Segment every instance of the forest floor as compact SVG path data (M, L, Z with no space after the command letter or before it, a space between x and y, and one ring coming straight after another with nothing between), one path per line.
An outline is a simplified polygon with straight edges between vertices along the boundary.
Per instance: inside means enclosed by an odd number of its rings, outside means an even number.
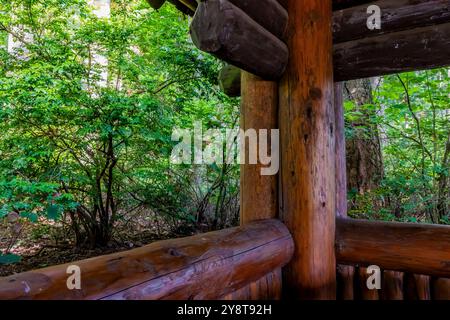
M12 264L0 265L0 277L8 276L14 274L55 265L62 264L94 257L132 249L143 246L156 241L190 235L186 230L179 232L166 231L157 230L149 224L145 225L127 224L116 227L113 240L109 242L107 247L92 249L77 248L72 241L70 234L67 229L63 225L48 221L41 220L37 223L33 223L25 220L12 224L6 220L2 222L0 219L0 252L6 252L17 255L21 257L20 261Z

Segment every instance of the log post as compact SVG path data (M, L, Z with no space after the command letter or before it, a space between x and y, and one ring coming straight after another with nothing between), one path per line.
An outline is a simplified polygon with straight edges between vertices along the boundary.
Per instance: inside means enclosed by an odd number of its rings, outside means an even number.
M450 279L448 278L432 278L431 284L432 290L431 295L432 293L432 299L435 300L450 300Z
M384 270L383 275L383 282L382 286L381 295L382 300L404 300L404 294L403 290L404 284L404 273L396 271Z
M347 187L346 164L345 124L344 117L343 90L343 83L335 83L334 90L335 131L336 169L336 217L347 217ZM354 284L355 268L352 266L342 265L338 265L337 270L337 298L341 300L354 300Z
M431 300L430 283L430 276L425 275L421 275L406 273L405 276L405 300Z
M257 133L262 129L268 129L268 137L270 137L270 129L277 129L278 95L278 87L277 82L267 81L260 78L247 72L243 71L242 74L241 89L242 93L241 104L241 129L246 130L251 129L255 129ZM241 224L245 224L252 221L266 219L276 218L277 214L277 199L278 195L277 188L277 175L261 175L262 164L252 165L247 162L241 166ZM246 160L248 157L248 148L246 148ZM270 146L272 142L268 141L266 145ZM260 146L261 140L258 145Z
M280 82L280 115L279 120L281 144L280 215L292 234L295 242L294 258L284 271L285 296L289 299L336 299L336 268L334 242L335 238L335 157L333 93L332 42L331 21L332 11L331 0L287 0L287 9L289 16L289 24L287 40L290 57L287 69Z

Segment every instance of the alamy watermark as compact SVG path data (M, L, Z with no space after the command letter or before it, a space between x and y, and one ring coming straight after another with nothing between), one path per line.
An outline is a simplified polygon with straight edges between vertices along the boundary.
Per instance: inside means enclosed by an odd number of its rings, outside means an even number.
M370 30L380 30L381 28L381 8L377 5L370 5L367 9L367 14L371 15L367 18L367 28Z
M211 129L204 131L201 121L194 122L193 129L174 129L172 136L172 141L179 142L172 150L171 159L171 163L176 164L241 164L261 165L261 175L266 176L277 174L279 169L279 129L262 129L258 130L252 129L245 130L241 129Z

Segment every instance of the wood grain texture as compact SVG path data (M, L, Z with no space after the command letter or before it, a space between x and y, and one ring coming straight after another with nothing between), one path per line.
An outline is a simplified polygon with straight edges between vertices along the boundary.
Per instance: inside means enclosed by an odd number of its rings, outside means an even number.
M287 63L289 53L286 45L274 35L257 23L244 12L228 0L210 0L205 2L200 3L190 27L191 35L194 44L201 50L209 53L235 66L266 79L276 79L280 77L284 71Z
M228 0L243 11L256 22L279 39L283 39L287 28L288 20L288 15L286 10L281 6L277 0Z
M291 299L334 299L336 294L336 268L334 252L335 212L335 144L334 128L332 51L331 22L331 1L301 0L288 0L289 25L288 44L291 54L286 72L280 82L279 99L279 121L281 142L280 215L294 237L295 247L294 258L284 271L283 287L285 288L285 297Z
M367 12L368 4L350 8L334 12L333 17L333 35L334 43L339 43L394 32L413 29L418 27L422 27L450 22L450 2L447 0L381 0L370 3L370 5L376 5L380 7L381 11L381 29L369 30L366 25L368 17L370 16Z
M339 265L337 267L337 300L355 300L354 292L355 293L354 281L355 283L355 269L353 266Z
M431 283L432 299L435 300L450 300L450 279L446 278L432 278Z
M369 289L367 285L367 281L370 275L367 272L367 268L363 267L360 267L356 268L356 284L355 300L379 300L380 298L380 294L379 290L375 289Z
M404 277L404 294L405 300L431 300L430 283L430 276L413 274L407 272Z
M343 94L343 83L335 83L334 88L334 102L335 124L335 152L336 156L335 159L336 195L336 217L347 217L347 185L346 162L346 151L345 132L345 128Z
M435 68L450 65L450 23L414 29L382 35L364 39L341 43L334 46L334 63L335 81L341 81L369 77L416 70Z
M346 163L345 123L344 119L343 88L343 83L334 83L334 100L335 122L335 155L336 153L335 166L336 194L336 208L335 212L337 217L347 217L347 186ZM342 265L337 265L337 299L342 300L354 300L354 284L355 270L354 266Z
M221 300L255 300L253 301L262 300L281 300L281 284L282 278L281 269L277 269L268 274L257 281L250 284L234 292L223 297Z
M204 234L188 238L171 240L154 243L144 247L133 250L33 271L0 279L0 299L117 299L121 300L132 299L217 299L260 279L265 275L281 267L289 261L293 252L293 242L286 227L278 220L266 220L252 223L242 227ZM81 290L68 290L66 286L67 275L66 270L68 265L78 265L81 270Z
M270 138L270 130L278 128L278 85L276 82L266 81L256 76L244 71L242 75L241 119L241 127L243 130L254 129L258 132L262 129L267 129ZM249 164L248 159L246 164L241 165L241 225L256 220L276 218L278 211L278 175L262 175L260 170L264 167L260 163L256 164ZM247 144L246 151L246 160L248 157L248 153L249 149ZM266 144L271 147L271 140ZM267 152L272 153L269 147Z
M404 300L404 273L396 271L384 270L383 273L383 277L381 295L381 300Z
M383 269L408 272L446 277L450 277L450 226L381 222L347 219L339 218L337 222L336 241L336 256L339 263L348 264L377 265Z

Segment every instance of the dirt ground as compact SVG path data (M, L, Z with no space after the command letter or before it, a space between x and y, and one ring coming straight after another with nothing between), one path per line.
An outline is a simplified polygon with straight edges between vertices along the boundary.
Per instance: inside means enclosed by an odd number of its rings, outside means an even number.
M22 219L12 222L7 219L0 220L0 252L18 255L21 257L21 261L13 264L4 265L0 264L0 277L55 265L67 263L107 254L133 249L156 241L188 235L173 232L157 230L147 224L121 225L115 229L114 240L110 241L107 247L92 250L76 248L71 241L70 233L63 225L50 221L41 220L37 223L33 223L29 221Z

